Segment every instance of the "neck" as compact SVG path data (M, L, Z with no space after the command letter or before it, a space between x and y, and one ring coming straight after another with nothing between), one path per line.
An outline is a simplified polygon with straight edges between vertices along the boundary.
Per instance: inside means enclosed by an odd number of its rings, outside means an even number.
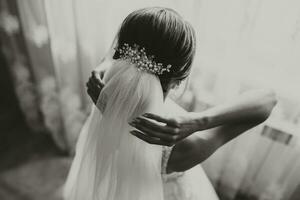
M165 101L167 96L168 96L169 91L165 92L163 92L163 100Z

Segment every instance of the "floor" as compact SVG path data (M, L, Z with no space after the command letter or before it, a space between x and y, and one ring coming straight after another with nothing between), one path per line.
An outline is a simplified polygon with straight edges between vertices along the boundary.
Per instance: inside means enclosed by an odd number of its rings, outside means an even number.
M14 141L7 141L10 145L6 145L6 151L1 151L0 158L0 200L61 200L61 189L67 175L69 167L71 163L71 159L67 156L63 155L56 149L48 136L42 133L39 135L31 133L25 129L18 127L8 133ZM21 135L25 137L20 137Z
M9 67L5 61L2 53L0 52L0 134L0 200L60 200L61 188L67 174L71 159L57 150L50 137L45 133L33 133L27 128L14 91L13 82L9 72Z

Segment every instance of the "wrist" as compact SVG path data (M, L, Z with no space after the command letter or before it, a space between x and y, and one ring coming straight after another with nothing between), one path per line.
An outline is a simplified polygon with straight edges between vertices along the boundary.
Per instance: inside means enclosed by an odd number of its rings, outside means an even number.
M204 112L200 113L193 113L191 114L193 125L195 132L197 131L201 131L209 128L209 125L210 117Z

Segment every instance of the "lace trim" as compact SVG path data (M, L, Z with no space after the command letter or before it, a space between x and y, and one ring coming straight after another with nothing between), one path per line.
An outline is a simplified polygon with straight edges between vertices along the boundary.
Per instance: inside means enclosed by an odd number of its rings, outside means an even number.
M185 173L183 172L173 172L168 174L167 171L167 167L171 152L172 152L173 147L171 147L163 146L162 161L162 176L163 180L167 182L168 181L170 181L176 179L180 177Z

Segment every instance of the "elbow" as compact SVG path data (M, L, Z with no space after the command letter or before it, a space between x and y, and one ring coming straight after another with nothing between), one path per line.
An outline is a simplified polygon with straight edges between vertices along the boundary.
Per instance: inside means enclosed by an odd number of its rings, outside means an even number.
M263 94L261 103L260 108L259 122L261 123L267 120L268 119L277 103L277 99L276 94L274 91L270 90L266 91L264 91Z
M264 106L267 117L269 117L269 116L271 113L274 107L276 106L277 102L277 97L275 92L271 90L269 91L267 91L265 96Z

